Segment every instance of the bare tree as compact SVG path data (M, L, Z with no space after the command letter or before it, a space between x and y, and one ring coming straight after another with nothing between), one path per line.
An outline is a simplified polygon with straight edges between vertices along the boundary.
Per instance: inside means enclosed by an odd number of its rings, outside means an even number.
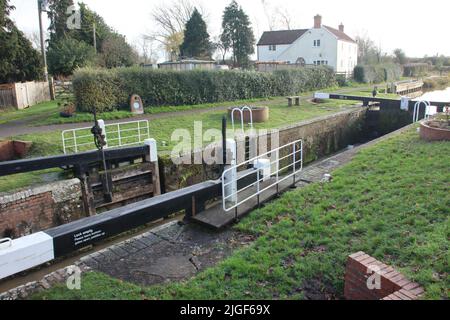
M293 20L294 20L290 12L287 8L283 8L279 7L276 10L276 15L278 23L282 29L284 29L291 30L293 26Z
M228 53L229 49L223 42L220 36L215 36L213 42L213 47L220 57L220 59L225 65L226 54Z
M271 0L261 0L261 1L269 28L270 32L277 29L284 29L291 30L293 26L293 22L294 20L289 10L278 3L276 5L272 5Z
M137 43L139 51L141 52L141 59L142 63L147 64L152 64L156 63L159 57L158 56L158 49L157 51L155 40L145 35L142 35Z
M261 0L261 4L262 4L267 21L269 28L270 31L273 31L275 29L276 25L276 16L275 16L273 8L270 2L270 0Z
M38 31L32 31L34 32L27 33L26 36L28 39L32 44L33 48L40 50L41 46L40 40L40 36Z
M190 18L196 7L203 16L205 11L202 7L191 0L171 0L160 5L154 8L151 16L156 25L156 30L145 36L148 38L160 43L170 58L171 59L177 58L179 55L179 47L183 41L183 34L185 25Z
M358 63L366 64L377 63L379 60L380 48L376 46L373 40L368 36L367 32L360 32L356 39L357 44L358 42Z

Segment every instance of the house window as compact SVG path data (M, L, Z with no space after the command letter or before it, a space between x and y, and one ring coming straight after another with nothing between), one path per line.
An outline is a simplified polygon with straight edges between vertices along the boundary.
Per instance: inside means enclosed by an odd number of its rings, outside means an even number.
M314 40L314 47L320 47L321 43L321 40Z
M276 51L276 45L269 45L269 51Z

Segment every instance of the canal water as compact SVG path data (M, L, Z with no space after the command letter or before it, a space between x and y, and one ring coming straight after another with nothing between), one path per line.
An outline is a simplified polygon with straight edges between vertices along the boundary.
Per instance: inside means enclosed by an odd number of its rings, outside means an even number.
M438 102L449 102L450 105L450 87L447 88L442 90L437 90L424 93L418 100L424 100Z

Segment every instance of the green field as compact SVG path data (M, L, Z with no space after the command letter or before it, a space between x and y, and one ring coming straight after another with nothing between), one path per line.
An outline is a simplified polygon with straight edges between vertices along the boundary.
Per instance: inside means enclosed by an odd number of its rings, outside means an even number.
M235 226L236 230L256 236L256 240L250 245L237 250L227 259L215 266L186 281L164 285L142 288L95 272L84 275L82 281L82 290L69 291L63 285L36 295L34 299L304 299L304 287L313 281L319 284L317 289L333 298L342 298L344 282L344 269L347 256L355 252L363 251L396 268L406 276L422 285L426 291L426 299L448 299L450 283L449 272L450 182L450 142L428 143L420 140L415 128L363 150L348 164L334 172L332 183L317 183L286 193L279 199L252 213Z

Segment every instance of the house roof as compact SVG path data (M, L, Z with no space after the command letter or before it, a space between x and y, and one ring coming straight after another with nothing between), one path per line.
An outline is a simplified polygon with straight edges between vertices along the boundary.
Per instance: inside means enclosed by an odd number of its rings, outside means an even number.
M257 45L259 46L268 45L276 45L291 44L294 42L310 29L297 29L295 30L290 30L270 31L264 32L259 41ZM342 32L337 29L327 26L323 26L333 34L340 40L356 43L357 42L343 32Z
M274 31L270 31L264 32L259 41L257 45L259 46L264 45L276 45L291 44L304 34L309 29L298 29L296 30L288 30Z
M340 30L327 26L324 25L323 27L324 27L332 33L340 40L346 41L354 43L356 43L356 41L343 32L340 31Z

